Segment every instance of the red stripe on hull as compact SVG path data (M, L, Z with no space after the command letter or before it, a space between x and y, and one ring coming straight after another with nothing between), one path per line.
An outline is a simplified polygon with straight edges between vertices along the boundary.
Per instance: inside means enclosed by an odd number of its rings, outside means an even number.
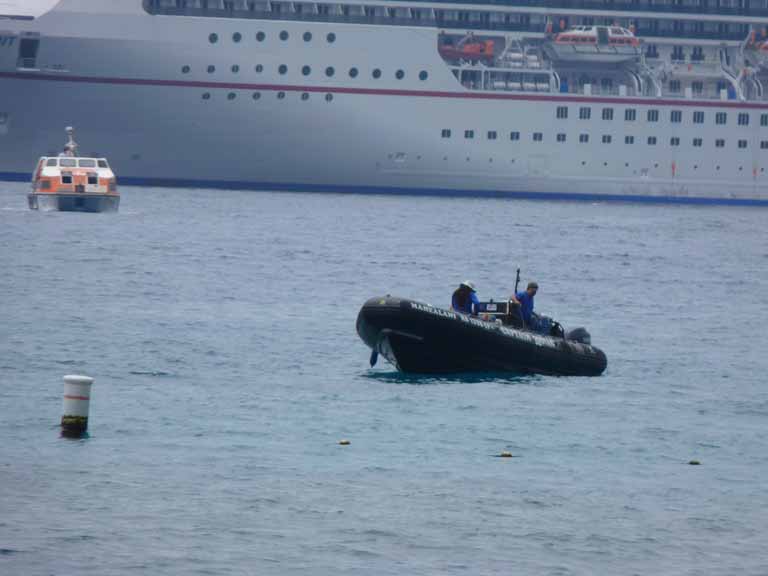
M498 94L484 93L408 90L354 88L324 86L301 86L272 84L224 83L192 81L119 78L76 76L64 76L45 74L0 72L0 78L62 82L121 85L246 90L286 91L297 92L327 92L339 94L352 94L409 97L419 97L488 100L572 103L616 104L646 106L667 106L750 109L768 110L768 103L752 103L715 100L653 99L606 97L517 94Z

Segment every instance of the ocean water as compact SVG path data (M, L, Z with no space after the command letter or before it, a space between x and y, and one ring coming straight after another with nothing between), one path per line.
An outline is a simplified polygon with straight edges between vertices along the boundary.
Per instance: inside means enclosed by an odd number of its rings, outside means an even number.
M456 574L725 574L768 574L768 335L768 213L765 209L223 191L125 188L119 214L35 213L25 208L26 185L0 184L0 575L33 575ZM535 306L570 327L585 325L608 357L608 370L599 378L484 375L409 378L383 362L369 369L369 352L354 332L357 312L367 297L390 293L445 306L460 280L474 280L481 298L509 296L517 267L541 285ZM62 376L73 372L94 376L88 438L60 438Z

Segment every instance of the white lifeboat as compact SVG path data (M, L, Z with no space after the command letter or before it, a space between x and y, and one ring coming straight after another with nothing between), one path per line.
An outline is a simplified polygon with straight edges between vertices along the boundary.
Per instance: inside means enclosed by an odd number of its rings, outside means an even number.
M115 177L106 158L100 157L80 156L77 152L78 146L73 137L74 129L69 126L66 130L68 137L63 152L54 157L41 157L38 161L32 177L32 189L28 195L29 209L48 211L107 212L118 210L120 198Z
M576 64L581 63L621 64L637 60L641 56L640 40L628 29L617 26L576 26L558 34L544 46L547 53L552 59L560 62Z

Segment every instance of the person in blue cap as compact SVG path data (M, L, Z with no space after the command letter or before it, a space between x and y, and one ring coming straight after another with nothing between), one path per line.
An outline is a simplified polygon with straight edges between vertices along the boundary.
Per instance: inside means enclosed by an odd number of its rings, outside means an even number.
M538 289L538 284L535 282L529 282L525 291L520 291L512 298L520 304L520 310L524 323L525 327L533 330L537 330L537 318L534 312L534 298Z
M476 316L478 311L479 300L473 283L469 281L463 281L460 285L453 293L452 298L452 309L457 312Z

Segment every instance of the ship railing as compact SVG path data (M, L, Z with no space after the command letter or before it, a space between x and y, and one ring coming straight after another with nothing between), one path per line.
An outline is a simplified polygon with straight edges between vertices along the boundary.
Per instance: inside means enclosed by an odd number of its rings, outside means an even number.
M747 3L737 6L708 6L706 2L702 1L682 3L678 2L666 4L646 0L638 2L627 0L515 0L514 5L520 7L578 10L591 10L617 12L623 11L691 15L703 14L721 16L752 16L763 17L768 16L768 7L751 5ZM442 0L446 3L494 5L506 6L510 4L509 0Z

